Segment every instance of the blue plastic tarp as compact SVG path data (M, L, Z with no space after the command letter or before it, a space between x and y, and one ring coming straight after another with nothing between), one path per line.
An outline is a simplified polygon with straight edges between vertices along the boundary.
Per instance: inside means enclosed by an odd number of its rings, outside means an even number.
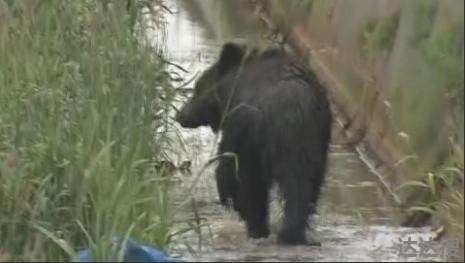
M171 257L165 252L156 248L150 246L138 244L138 243L131 239L127 240L125 249L123 261L126 262L183 262ZM94 262L94 260L90 249L84 249L77 252L77 259L73 260L73 262ZM119 242L117 238L113 238L113 241L117 246Z

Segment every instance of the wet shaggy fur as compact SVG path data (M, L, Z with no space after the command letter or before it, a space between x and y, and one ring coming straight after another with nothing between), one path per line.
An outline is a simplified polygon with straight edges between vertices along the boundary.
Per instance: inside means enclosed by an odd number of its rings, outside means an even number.
M269 190L273 183L277 183L285 202L283 225L277 238L284 244L299 244L306 243L305 231L308 217L315 212L322 182L324 178L331 131L331 115L329 105L325 91L311 71L293 60L287 53L281 50L271 49L261 52L254 51L246 56L244 48L232 43L224 44L218 61L203 73L197 82L193 96L180 111L176 119L183 127L192 128L209 125L215 132L222 131L222 139L218 150L219 154L226 153L234 153L238 160L238 170L236 170L236 160L230 155L221 158L216 171L216 177L219 196L223 205L232 205L246 223L248 235L253 238L269 237Z

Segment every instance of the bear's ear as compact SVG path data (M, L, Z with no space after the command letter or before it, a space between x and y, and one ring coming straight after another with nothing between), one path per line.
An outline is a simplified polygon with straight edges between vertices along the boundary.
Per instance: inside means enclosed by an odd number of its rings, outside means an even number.
M218 64L218 69L220 73L223 73L231 69L240 65L243 58L245 52L243 47L233 43L226 43L223 47L221 52L220 57Z

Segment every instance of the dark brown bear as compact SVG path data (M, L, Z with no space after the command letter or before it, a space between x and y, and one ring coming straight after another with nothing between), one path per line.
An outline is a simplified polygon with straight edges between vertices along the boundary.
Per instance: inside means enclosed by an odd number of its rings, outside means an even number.
M283 225L278 237L283 244L302 244L307 242L305 232L308 217L315 212L321 186L324 178L330 139L332 118L327 97L324 89L311 71L293 60L284 50L270 49L263 52L252 52L246 56L244 47L230 43L223 46L219 60L203 73L196 84L193 96L178 114L177 120L183 127L192 128L209 125L215 132L222 131L222 140L219 146L219 153L233 153L238 159L238 168L236 172L236 160L229 155L221 158L216 171L216 179L221 202L227 206L230 199L234 207L246 222L249 237L260 238L269 236L268 212L269 208L269 190L273 183L277 183L285 201Z

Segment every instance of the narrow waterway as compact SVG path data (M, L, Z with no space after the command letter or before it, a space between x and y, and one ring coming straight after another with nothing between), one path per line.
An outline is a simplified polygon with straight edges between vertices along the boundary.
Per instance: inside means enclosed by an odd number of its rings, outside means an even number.
M337 125L334 125L328 172L317 215L312 220L312 228L307 235L321 242L321 246L278 246L275 234L279 227L281 211L278 197L273 198L271 213L272 236L265 240L248 240L243 225L235 214L224 210L219 204L213 174L215 164L205 167L209 160L214 157L218 139L207 127L189 130L179 128L175 135L182 139L182 143L175 148L171 157L177 165L190 163L190 172L179 173L173 191L179 210L176 215L177 224L180 230L186 227L191 230L174 237L170 252L187 260L206 261L373 261L422 261L435 259L431 257L412 256L404 258L399 255L406 239L417 240L421 237L426 241L431 235L429 228L410 228L396 227L394 210L384 196L381 184L359 157L355 151L346 147ZM163 49L168 59L184 68L172 67L186 80L191 79L214 62L224 41L218 38L199 22L199 17L183 8L179 2L169 1L169 8L174 13L168 15ZM192 88L193 81L185 87Z

